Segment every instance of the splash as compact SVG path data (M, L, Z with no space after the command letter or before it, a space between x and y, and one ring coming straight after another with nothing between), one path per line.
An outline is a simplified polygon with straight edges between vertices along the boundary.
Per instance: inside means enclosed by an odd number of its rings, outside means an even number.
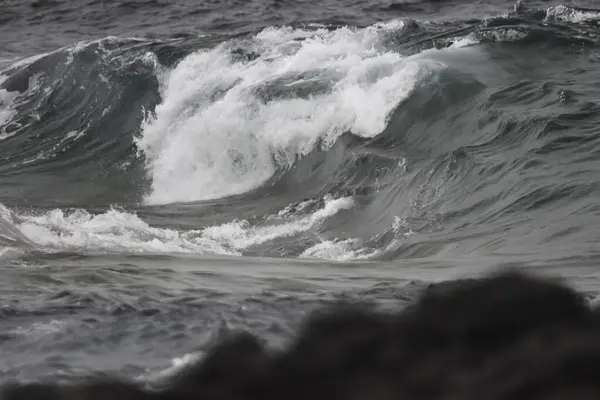
M200 51L188 56L162 77L162 102L144 123L136 145L146 156L148 173L154 183L146 201L153 204L214 199L246 192L262 185L278 171L289 168L298 159L318 146L328 147L342 134L347 132L364 137L373 137L385 129L390 114L414 87L423 71L424 60L419 62L383 48L381 42L385 32L403 27L401 21L362 29L352 28L306 30L286 28L269 28L248 39L226 42L212 49Z

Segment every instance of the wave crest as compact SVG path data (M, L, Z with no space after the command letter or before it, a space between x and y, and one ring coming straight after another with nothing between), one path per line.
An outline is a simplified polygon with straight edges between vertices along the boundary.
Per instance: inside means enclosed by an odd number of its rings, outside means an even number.
M152 191L146 199L151 204L212 199L242 193L260 186L278 171L290 168L295 161L318 146L328 147L343 133L348 132L363 137L372 137L384 130L390 113L415 85L423 71L420 64L393 51L387 51L378 46L381 31L389 29L386 25L364 29L343 28L332 31L322 29L314 31L270 28L241 43L247 56L239 58L237 42L228 42L210 50L199 51L187 57L165 76L162 93L162 103L156 107L155 115L145 121L137 146L145 153L149 173L152 178Z

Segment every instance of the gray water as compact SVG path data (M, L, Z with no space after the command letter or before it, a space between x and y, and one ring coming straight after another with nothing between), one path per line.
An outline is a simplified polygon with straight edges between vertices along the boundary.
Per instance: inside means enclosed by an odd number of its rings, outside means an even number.
M4 1L0 6L0 290L1 379L73 379L93 373L112 373L138 379L156 380L197 357L227 330L244 329L257 333L275 347L283 345L310 310L342 301L358 301L391 308L408 303L427 283L480 274L505 265L564 277L594 298L600 290L598 274L600 111L598 100L600 11L589 9L594 3L378 2L191 2L130 2Z

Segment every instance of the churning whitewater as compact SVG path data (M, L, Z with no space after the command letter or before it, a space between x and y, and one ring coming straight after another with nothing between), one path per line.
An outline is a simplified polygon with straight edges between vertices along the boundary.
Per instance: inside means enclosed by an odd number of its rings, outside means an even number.
M146 200L152 204L206 200L243 193L261 186L278 172L288 170L301 158L320 146L327 149L346 131L361 137L374 137L384 130L390 114L428 71L428 65L384 48L385 35L404 28L400 21L360 29L342 28L331 31L324 28L309 30L285 28L269 28L248 39L229 41L210 49L191 54L160 77L162 102L151 117L144 121L141 137L135 142L147 158L153 188Z

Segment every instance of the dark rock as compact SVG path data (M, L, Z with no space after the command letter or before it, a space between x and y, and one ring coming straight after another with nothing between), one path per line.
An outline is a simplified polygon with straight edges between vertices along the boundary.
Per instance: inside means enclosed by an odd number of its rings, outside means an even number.
M40 399L83 400L281 400L325 399L330 400L423 400L596 399L600 397L600 313L590 308L582 295L557 281L537 278L511 271L479 279L461 280L434 285L425 290L415 303L395 314L388 314L357 306L347 305L314 313L306 322L293 343L281 352L268 352L256 337L244 332L230 335L215 346L203 360L185 370L159 391L149 392L129 383L117 381L95 381L83 385L59 386L37 384L11 385L4 388L2 400Z

